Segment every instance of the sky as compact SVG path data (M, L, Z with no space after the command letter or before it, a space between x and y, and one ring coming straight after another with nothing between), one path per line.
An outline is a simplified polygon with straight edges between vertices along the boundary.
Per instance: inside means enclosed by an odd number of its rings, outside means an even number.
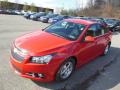
M43 7L54 8L59 8L70 9L74 9L80 7L85 7L87 2L89 1L87 0L9 0L7 1L19 3L25 4L23 3L27 2L29 4L33 3L37 6Z

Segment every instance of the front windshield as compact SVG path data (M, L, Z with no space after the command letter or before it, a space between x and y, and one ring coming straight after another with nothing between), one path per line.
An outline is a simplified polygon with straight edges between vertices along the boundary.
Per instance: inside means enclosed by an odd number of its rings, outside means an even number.
M59 16L55 17L55 19L60 19L64 17L65 16Z
M59 22L58 22L50 26L45 29L45 32L47 32L60 37L71 40L76 40L82 32L84 30L85 26L85 25L75 23L66 21L61 21Z
M42 12L39 13L37 13L36 16L42 15L46 14Z
M55 14L48 14L47 17L51 17L56 15Z

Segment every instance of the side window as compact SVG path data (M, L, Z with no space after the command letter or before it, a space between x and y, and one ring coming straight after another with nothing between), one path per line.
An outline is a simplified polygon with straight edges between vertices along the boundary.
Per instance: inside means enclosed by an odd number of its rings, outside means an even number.
M68 18L68 16L64 16L64 18Z
M97 36L104 35L107 31L102 25L98 24L95 24L91 26L88 30L86 34L87 36L91 36L96 37Z
M109 29L105 27L101 26L102 34L102 35L109 32Z
M95 32L97 29L96 25L93 25L89 27L86 33L86 36L93 36L94 37L95 36Z
M119 25L120 27L120 23L119 21Z
M98 24L97 26L98 28L96 34L96 36L103 35L108 32L109 32L109 29L103 26Z
M120 22L116 25L119 26L120 26Z
M101 25L97 24L96 27L97 25L97 30L95 32L95 36L99 36L105 33L104 32L102 29Z

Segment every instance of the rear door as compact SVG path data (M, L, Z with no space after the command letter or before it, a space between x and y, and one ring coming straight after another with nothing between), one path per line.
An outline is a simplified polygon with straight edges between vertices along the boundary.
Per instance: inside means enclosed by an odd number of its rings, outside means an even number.
M112 35L110 31L109 32L108 28L105 27L100 24L97 25L98 28L96 32L96 37L95 35L97 43L97 47L99 54L98 52L99 55L103 54L103 52L108 43L111 42L111 35Z
M107 41L106 39L107 35L105 34L106 32L105 33L106 29L104 28L105 27L100 24L97 24L97 28L95 32L95 39L97 52L96 55L97 53L96 57L97 56L103 53L104 49L106 45Z

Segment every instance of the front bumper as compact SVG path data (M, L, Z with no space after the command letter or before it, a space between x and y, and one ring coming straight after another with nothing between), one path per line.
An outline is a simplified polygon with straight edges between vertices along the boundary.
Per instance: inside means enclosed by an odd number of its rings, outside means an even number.
M53 24L59 21L56 20L55 21L53 20L48 20L48 23Z
M36 81L45 82L49 82L54 81L55 74L58 68L58 66L54 64L55 65L41 64L27 63L23 61L27 61L25 60L22 61L24 62L20 62L16 61L12 56L10 59L10 64L13 69L15 72L17 74L22 77L31 79ZM31 75L32 73L35 74L41 74L42 76L43 77L39 77L38 75Z
M41 22L46 23L48 23L48 19L41 19Z

